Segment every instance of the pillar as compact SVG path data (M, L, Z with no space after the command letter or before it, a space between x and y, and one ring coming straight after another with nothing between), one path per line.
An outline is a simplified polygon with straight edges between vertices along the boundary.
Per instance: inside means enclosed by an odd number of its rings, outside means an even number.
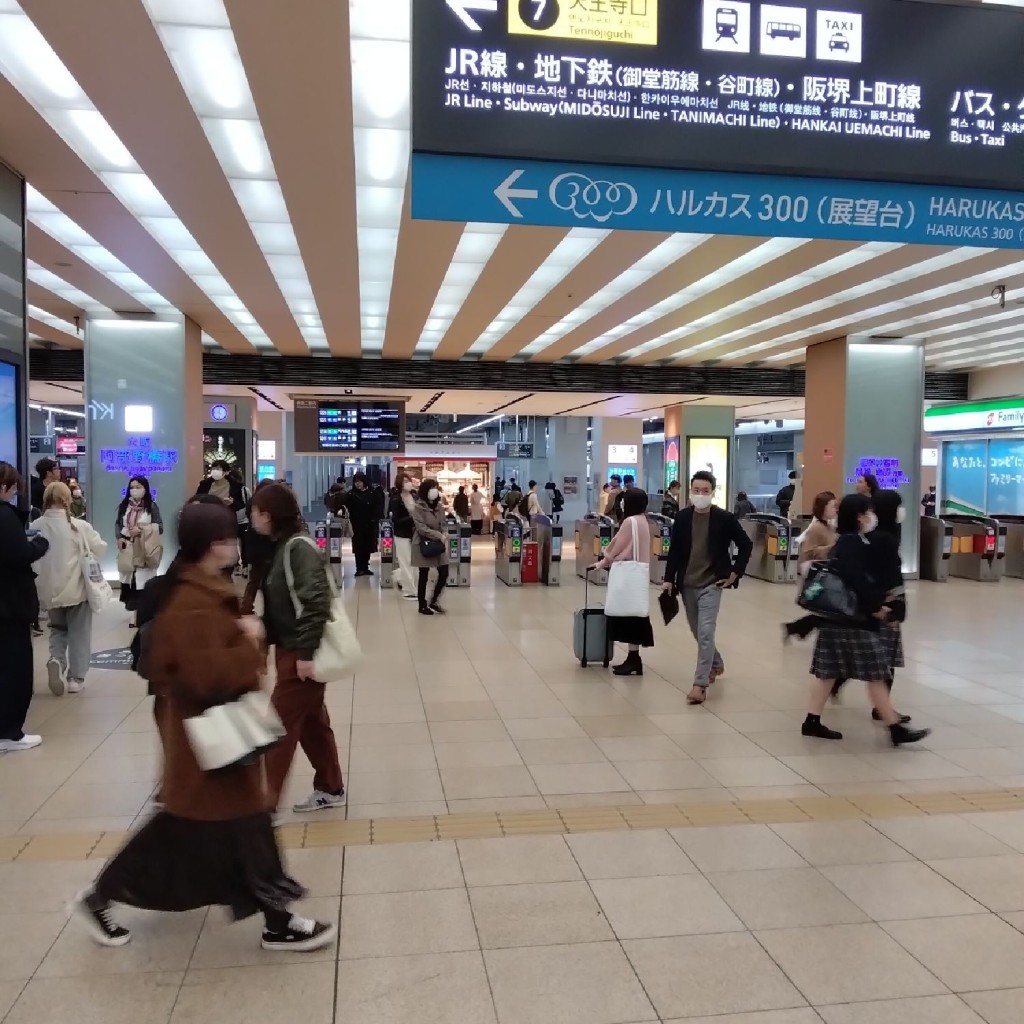
M0 459L14 465L25 479L27 493L29 469L28 446L28 387L29 363L25 286L26 272L24 179L0 163ZM26 493L19 496L20 505L27 510L29 497Z
M147 476L164 520L164 565L168 564L176 549L176 518L179 510L203 477L203 427L205 415L202 385L202 351L200 327L185 316L162 318L89 319L85 328L85 390L89 476L89 504L91 521L110 545L103 565L108 574L116 572L115 515L131 475Z
M665 409L665 488L674 478L681 481L684 496L693 472L709 469L715 475L718 485L714 504L731 510L734 497L732 485L735 437L735 410L732 406L678 405Z
M562 513L563 523L571 523L583 517L593 505L588 506L587 455L588 433L588 422L586 418L556 416L548 419L548 465L549 477L562 492L565 504Z
M903 531L902 555L906 574L915 574L918 568L920 461L924 375L923 349L916 343L842 338L809 347L806 358L804 477L801 497L803 512L809 512L816 494L827 489L839 495L851 492L858 475L865 472L875 473L882 487L899 490L908 512Z
M591 427L592 509L596 511L602 487L613 473L622 476L631 475L635 478L637 488L643 485L643 419L622 417L618 418L594 418Z

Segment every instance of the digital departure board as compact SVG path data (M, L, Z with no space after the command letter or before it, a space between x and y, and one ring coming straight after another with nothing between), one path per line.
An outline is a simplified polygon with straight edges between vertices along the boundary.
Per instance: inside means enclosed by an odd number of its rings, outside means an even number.
M297 452L311 454L370 455L399 454L405 450L405 407L401 402L306 400L295 400L295 440Z
M833 3L770 3L742 0L417 0L413 5L413 149L425 153L948 184L1018 190L1024 188L1024 12L1000 7L905 0L855 0Z

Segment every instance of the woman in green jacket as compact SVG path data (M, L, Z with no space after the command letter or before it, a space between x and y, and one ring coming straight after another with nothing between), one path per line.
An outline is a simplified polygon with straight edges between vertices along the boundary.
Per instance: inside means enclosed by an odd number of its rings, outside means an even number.
M265 758L268 788L276 808L298 744L302 747L315 772L312 795L292 809L298 814L344 806L344 786L337 746L325 700L325 684L313 678L313 660L331 613L332 593L323 556L304 532L300 511L294 493L284 484L270 484L253 493L250 524L258 534L272 538L275 544L274 555L263 582L264 620L268 644L275 645L277 679L272 700L288 734Z

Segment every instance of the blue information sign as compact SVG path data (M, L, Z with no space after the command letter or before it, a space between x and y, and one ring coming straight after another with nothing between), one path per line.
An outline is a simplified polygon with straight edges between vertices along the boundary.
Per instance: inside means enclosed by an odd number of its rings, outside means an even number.
M415 153L412 159L412 217L421 219L774 237L778 236L857 241L873 241L1013 249L1024 247L1024 193L941 186L544 162Z

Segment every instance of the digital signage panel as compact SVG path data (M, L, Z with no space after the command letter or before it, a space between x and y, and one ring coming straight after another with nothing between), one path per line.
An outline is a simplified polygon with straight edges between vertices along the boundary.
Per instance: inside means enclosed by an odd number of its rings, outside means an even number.
M296 449L299 453L353 455L382 455L403 453L405 444L405 409L403 403L380 401L337 401L295 400L295 435Z
M413 5L413 147L417 152L701 170L716 170L1017 189L1024 183L1024 82L1019 71L1024 44L1024 13L1009 8L901 0L856 0L821 3L768 3L752 0L418 0ZM1008 218L1024 221L1023 205L1005 211Z

